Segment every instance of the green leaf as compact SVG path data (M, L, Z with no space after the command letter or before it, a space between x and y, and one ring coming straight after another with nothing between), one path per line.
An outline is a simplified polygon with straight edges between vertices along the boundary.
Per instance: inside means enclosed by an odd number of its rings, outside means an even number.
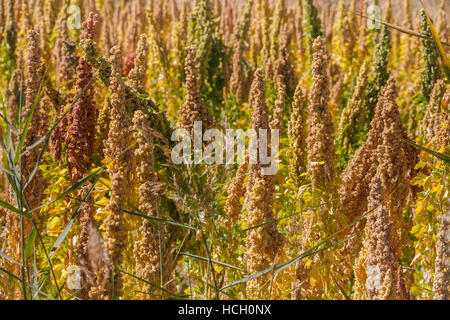
M25 259L26 259L30 258L34 247L36 235L36 229L33 229L31 234L26 245L24 255Z
M422 146L417 144L410 140L400 137L400 139L412 146L418 149L428 153L434 156L439 159L444 161L450 164L450 156L447 155L442 153L437 152Z
M17 208L2 200L0 200L0 206L1 206L7 209L17 213L21 215L26 217L27 218L32 218L32 217L29 213L25 212L23 212Z

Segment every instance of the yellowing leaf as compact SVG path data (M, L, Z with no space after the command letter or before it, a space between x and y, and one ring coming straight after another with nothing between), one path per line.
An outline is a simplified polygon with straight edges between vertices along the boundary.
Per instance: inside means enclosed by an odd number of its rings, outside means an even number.
M417 163L414 169L417 170L424 168L427 164L427 163L423 161L419 161L421 162Z
M64 212L64 209L59 207L55 207L55 208L49 210L47 213L51 216L58 214L62 214L60 213Z
M417 234L420 229L420 225L416 225L411 229L411 233L413 234Z
M47 233L51 236L58 236L58 235L62 230L61 220L59 216L53 216L55 217L50 218L48 223L47 224Z
M418 215L419 214L423 211L423 208L421 204L418 204L416 208L415 213L416 214Z

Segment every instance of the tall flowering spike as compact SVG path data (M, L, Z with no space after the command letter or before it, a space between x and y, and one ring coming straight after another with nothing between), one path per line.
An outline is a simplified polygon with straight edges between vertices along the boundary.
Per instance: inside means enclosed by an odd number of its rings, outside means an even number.
M146 35L141 35L139 40L137 49L136 54L136 58L134 63L134 67L129 73L129 82L131 87L136 90L144 89L147 77L148 61L149 45L148 40Z
M367 218L366 233L368 236L368 254L365 264L366 281L365 279L366 294L366 298L370 299L385 300L395 298L395 280L397 266L392 241L392 223L389 219L389 213L383 201L384 192L380 178L376 175L371 183L369 199L369 207L376 210Z
M90 12L89 15L88 19L83 23L83 29L80 38L83 39L89 39L94 40L97 34L97 27L99 20L99 16L93 12Z
M7 11L5 19L6 19L5 34L7 47L7 51L10 59L15 60L16 56L15 50L16 50L18 34L18 29L16 20L14 12L15 4L15 0L7 0Z
M352 33L353 37L350 41L351 42L352 50L356 44L357 34L359 26L358 24L358 20L356 19L352 19L350 14L348 15L347 15L345 20L344 23L349 23L349 24L352 29ZM349 11L351 12L355 12L360 8L357 8L357 0L351 0L350 2ZM354 53L353 50L352 53Z
M392 8L392 4L391 0L387 0L386 7L384 10L384 13L383 20L389 23L392 23L393 15Z
M75 44L70 41L67 26L67 21L66 17L62 17L58 20L57 27L57 38L55 44L55 48L53 57L55 65L56 71L56 80L59 85L64 85L68 89L72 88L72 81L74 74L76 59L74 56Z
M38 71L42 63L41 58L42 53L40 48L39 33L33 30L29 30L27 36L26 66L25 69L25 85L26 89L25 94L25 104L22 110L22 118L26 117L32 109L38 96L41 80ZM28 130L24 146L25 147L33 145L40 137L40 121L39 116L41 115L40 108L40 104L39 101L35 107L34 115ZM27 180L35 165L39 152L37 148L34 148L31 152L27 153L22 159L22 175ZM40 193L39 190L43 187L37 177L33 179L34 182L27 188L30 194L28 201L31 207L36 206L39 202Z
M210 60L213 47L213 38L216 28L210 4L210 0L195 0L195 7L191 15L191 19L189 27L188 39L188 43L195 45L197 49L196 60L199 72L199 83L202 84L207 76L207 69L209 61Z
M57 1L46 1L44 5L44 19L45 23L46 33L49 34L52 32L55 25L59 9L63 3L63 1L59 0L55 0Z
M80 192L80 197L86 200L80 212L80 224L81 230L77 244L77 252L78 250L77 262L80 269L80 277L82 288L79 297L83 299L97 299L102 298L95 295L96 279L96 275L102 271L104 264L107 264L107 258L103 240L97 229L97 223L94 217L96 210L94 206L94 199L91 191L88 197L88 191L92 188L92 183L88 183Z
M448 111L450 106L450 89L447 89L441 104L447 108L447 110L442 110L441 117L441 122L439 126L438 134L437 139L437 145L444 148L444 152L450 153L450 112Z
M414 58L415 52L413 52L414 46L413 46L415 42L418 42L418 39L412 39L407 34L402 34L402 38L404 42L403 55L403 62L402 66L406 71L410 71L414 65ZM404 0L403 5L403 19L402 26L409 29L413 29L413 26L410 11L410 0Z
M214 120L210 114L208 108L206 107L200 94L199 80L198 79L199 73L196 60L196 48L192 45L188 50L188 55L186 59L186 64L185 68L186 74L186 87L187 95L184 103L180 110L180 117L178 125L179 127L187 130L193 135L194 131L194 121L202 121L202 127L205 130L213 126Z
M262 42L262 53L263 61L266 63L270 61L270 8L269 1L267 0L262 0L262 2L259 7L260 7L260 14L261 16L260 21L261 25L260 26Z
M364 104L366 93L366 88L368 83L368 79L367 75L368 71L368 64L366 60L362 66L356 82L356 85L353 94L346 107L343 111L341 117L339 129L340 140L343 148L347 153L350 147L354 147L358 140L356 135L363 129L364 119Z
M279 56L275 63L274 68L275 84L277 91L277 98L275 102L275 107L273 113L273 119L271 123L271 128L280 130L280 134L284 127L284 118L285 108L288 107L287 104L295 89L297 81L295 75L294 69L290 60L290 37L287 25L284 25L282 29L280 43Z
M403 0L403 6L402 10L403 16L403 26L407 28L412 28L413 26L412 27L411 8L411 0Z
M331 42L334 30L333 29L335 19L336 11L332 6L332 2L326 2L322 15L322 19L324 22L323 35L325 38L327 43Z
M398 107L395 101L397 97L396 85L394 78L390 78L383 93L382 100L383 109L382 113L383 121L383 131L381 137L381 144L377 149L377 156L379 164L377 170L377 174L380 178L385 192L384 199L389 203L390 216L391 220L394 224L395 230L393 237L396 253L396 255L399 255L400 246L406 235L407 231L403 230L402 210L409 192L409 186L410 172L411 168L415 166L415 152L411 152L410 147L399 138L406 138L406 131L402 124Z
M310 114L309 118L310 132L307 141L309 153L308 154L308 172L312 180L313 188L325 191L329 183L335 179L335 150L333 134L334 134L334 127L328 105L330 97L329 86L329 80L327 71L329 60L326 49L326 45L323 37L320 37L315 40L313 48L315 50L312 63L312 72L313 82L310 97Z
M376 158L375 151L377 147L380 132L376 129L372 128L369 134L369 137L363 145L358 149L342 174L342 182L339 189L340 203L343 214L347 219L347 223L351 223L357 220L363 213L367 211L368 203L368 197L370 190L369 185L376 171ZM348 241L344 250L344 254L348 260L349 265L353 264L354 259L360 248L361 236L357 236ZM349 232L351 234L357 234L363 230L365 222L360 220Z
M297 84L297 80L295 74L294 68L291 62L290 57L290 47L291 37L287 25L284 25L282 29L280 43L279 56L275 63L275 76L281 80L286 88L288 96L292 96L294 92Z
M109 1L108 1L103 4L102 13L102 26L100 40L102 44L103 54L106 56L110 53L109 52L113 45L113 41L117 38L116 34L116 30L113 23L114 19L113 15L114 7L113 8L114 3Z
M258 69L255 73L253 82L251 88L250 96L249 107L252 113L252 127L256 132L260 129L269 129L269 114L268 107L266 103L266 95L263 75L261 69ZM257 164L255 165L251 165L251 168L255 168L260 165Z
M441 71L439 63L439 55L436 46L433 41L422 39L423 55L425 63L425 67L422 73L422 94L428 102L429 101L432 91L437 80L441 78ZM421 17L422 33L430 38L432 36L430 26L425 12L422 8L420 12Z
M284 118L285 108L287 97L287 89L285 84L282 80L282 76L277 76L276 82L277 94L277 98L275 102L275 106L273 112L273 117L270 123L270 128L279 130L280 134L284 128Z
M173 0L170 2L171 12L171 19L175 21L180 19L180 10L178 2L179 1ZM219 11L219 16L220 14L220 9ZM216 5L215 8L217 7Z
M15 124L18 118L18 105L21 101L21 93L25 91L24 80L23 70L17 68L13 73L10 80L7 91L8 103L8 120L13 124Z
M0 0L0 34L2 34L1 38L3 38L4 27L6 23L6 14L5 16L6 10L5 2L4 0Z
M273 119L271 123L271 128L280 130L280 133L284 128L284 113L286 105L294 90L297 82L294 70L290 60L290 37L287 26L285 24L282 28L280 44L279 55L274 65L275 71L274 69L275 84L277 91L277 98L275 102L275 107L273 113Z
M369 33L368 31L367 24L364 22L360 24L359 31L358 36L357 34L358 40L358 53L361 57L365 57L368 55L369 45L369 41L368 37ZM361 4L361 12L364 12L366 3L364 0Z
M126 34L126 50L125 52L127 56L136 53L136 45L138 41L139 34L141 34L144 26L143 25L146 21L145 17L145 13L143 7L139 7L141 1L133 1L129 3L130 7L130 18L127 29ZM141 18L143 15L143 19Z
M51 51L50 49L49 42L46 25L45 24L45 19L40 19L38 24L40 37L41 37L40 42L41 45L42 59L45 64L50 64L51 60L51 56L50 55ZM37 14L42 17L44 17L43 6L38 6Z
M221 33L224 39L227 44L230 40L234 31L234 25L235 15L236 11L235 4L230 1L226 1L222 15L220 27Z
M248 267L248 272L252 274L267 268L273 264L283 245L284 239L278 230L276 224L271 224L266 226L253 229L248 233L246 248L246 260ZM249 184L250 188L249 193L248 226L250 228L275 219L273 208L274 186L274 177L269 175L262 175L261 170L261 164L259 163L249 165ZM252 111L252 129L256 131L258 143L260 141L260 129L269 129L268 109L265 99L265 95L264 82L261 69L258 69L255 73L250 95L250 107ZM247 293L250 298L255 299L263 299L268 298L263 287L267 280L264 276L251 281L247 284ZM270 142L270 136L268 140Z
M446 89L444 80L439 80L434 87L431 96L429 105L426 110L426 112L421 125L421 130L423 134L426 138L428 142L430 142L437 137L439 130L442 125L441 120L441 116L442 102Z
M298 49L300 54L300 57L304 58L305 49L304 46L304 37L303 18L304 14L303 5L303 0L298 0L298 4L295 8L295 34L297 46Z
M228 195L226 200L225 209L229 219L227 223L228 228L231 229L231 223L237 221L242 210L242 206L241 199L245 196L246 188L245 179L248 174L248 158L246 161L240 165L238 169L235 177L234 177L228 190Z
M96 0L84 0L82 5L83 7L84 14L88 16L84 17L84 18L88 18L88 17L91 13L98 14L96 2Z
M122 277L118 268L123 262L122 252L125 247L126 234L123 219L123 207L125 203L125 197L127 193L127 185L129 180L130 160L132 157L127 149L129 145L130 130L128 116L126 112L125 99L125 85L122 78L122 55L119 47L116 46L111 49L110 56L110 62L112 70L111 75L111 120L109 133L105 148L105 154L112 160L111 173L111 183L110 200L106 209L110 213L105 221L106 235L105 245L111 264L111 268L114 279L110 279L106 281L104 290L105 298L112 298L117 299L121 297L122 293ZM114 280L114 288L111 287L111 280Z
M395 101L396 94L395 89L395 83L392 78L386 87L383 91L383 95L378 102L374 118L371 124L371 129L368 134L368 138L356 152L354 156L349 162L342 175L342 182L339 191L341 208L349 224L357 219L369 209L367 199L369 195L370 189L369 185L376 172L376 164L381 162L386 155L379 151L380 147L383 143L383 135L389 133L393 140L389 145L395 144L395 146L385 150L386 152L397 153L404 156L398 160L392 160L393 163L398 162L398 167L400 171L391 176L404 176L403 180L398 182L396 195L403 197L399 203L403 203L408 193L408 179L411 179L411 170L415 166L416 152L412 150L408 145L399 142L398 137L402 137L407 138L406 131L402 125ZM350 254L350 263L353 263L353 256L359 249L359 241L360 237L357 236L348 242L346 253ZM357 233L361 231L364 226L363 220L351 229L350 233ZM398 238L403 238L405 234L401 234ZM402 221L397 220L399 227ZM398 150L394 151L396 147ZM397 177L391 179L398 179Z
M90 83L93 76L91 64L81 56L77 68L76 94L80 97L72 110L71 119L66 139L67 149L67 158L68 172L74 182L81 179L84 175L89 166L89 160L92 154L95 138L95 124L97 116L97 112L93 98L94 92ZM92 40L95 36L95 29L98 22L98 16L91 12L87 21L83 23L83 31L81 35L81 39L88 39Z
M139 110L134 113L133 122L133 133L137 143L137 147L135 152L137 171L137 177L139 181L138 194L139 209L145 214L152 217L161 217L161 213L158 193L160 188L157 182L157 177L154 168L154 147L150 124L149 116ZM171 279L171 254L167 239L167 233L163 226L155 227L150 221L143 219L139 231L139 237L135 244L134 249L137 275L142 278L153 283L165 283ZM145 285L144 292L149 296L155 290L151 286ZM163 277L161 280L161 272Z
M374 73L374 77L372 81L368 85L367 93L365 105L365 120L366 130L368 129L369 125L373 118L375 111L376 106L383 87L384 87L388 79L390 74L388 70L388 59L391 47L391 34L389 28L383 25L382 32L382 37L377 47L377 53L376 57Z
M189 5L187 0L183 0L182 3L181 11L179 20L173 29L172 42L172 49L176 58L177 72L180 80L183 75L183 63L185 56L185 48L187 39L187 35L186 31L188 28L189 22L189 18L188 13L189 9L188 7Z
M306 98L301 88L301 84L298 84L294 95L294 99L292 109L291 119L289 123L289 140L291 141L292 155L292 161L290 168L291 177L299 187L302 180L301 175L306 172L307 152L306 144L307 136L307 115L306 104L307 106Z
M384 89L377 108L376 118L372 122L373 127L371 131L372 137L377 133L378 145L374 151L378 166L369 187L368 210L375 209L366 222L364 248L358 258L364 272L359 272L357 276L358 283L365 287L366 297L370 299L384 299L395 298L397 290L396 285L402 281L396 281L398 264L401 257L401 249L407 237L408 229L404 224L402 213L409 192L410 170L414 165L410 160L416 156L410 152L409 146L399 139L406 135L395 100L397 96L395 81L392 77ZM369 136L368 140L376 140Z
M243 47L239 41L235 41L233 45L232 72L230 80L230 89L231 93L235 96L236 100L239 102L243 101L245 96L246 91L245 85L246 83L243 60Z
M246 101L249 83L244 70L244 62L243 64L245 42L247 38L247 34L250 26L251 11L253 4L253 0L248 0L246 4L240 20L239 27L235 33L233 41L233 49L232 72L230 80L230 89L231 93L235 96L238 102Z
M447 300L450 298L449 287L449 269L450 250L449 246L448 235L450 231L450 211L447 211L440 216L440 223L439 232L437 236L435 270L433 286L433 290L435 294L434 299L437 300Z
M123 43L125 42L126 28L128 26L130 11L131 13L131 3L130 1L124 2L126 1L121 0L119 5L115 6L114 17L114 21L115 21L119 22L116 28L117 30L118 42Z
M251 21L251 16L254 0L247 0L240 19L238 28L236 32L235 33L235 39L241 41L239 42L243 42L247 39Z
M102 81L105 86L109 87L110 83L111 67L106 59L97 51L95 43L90 39L84 39L80 41L80 46L82 53L82 57L87 61L97 70L96 74L98 78Z
M165 42L161 34L161 30L158 29L156 24L153 19L151 14L148 14L149 26L149 38L153 54L157 55L157 59L159 64L161 65L161 69L164 73L164 75L167 79L171 79L172 75L170 71L170 63L168 53Z
M305 13L307 25L307 29L306 29L311 46L315 40L317 38L321 36L322 36L322 25L321 27L322 22L318 16L318 12L313 0L306 0L305 3Z
M447 24L448 23L445 5L445 0L442 0L440 5L437 26L437 30L439 37L440 41L444 41L444 42L448 41L449 37L449 30Z
M283 25L286 14L286 0L278 0L275 11L271 28L270 41L270 50L271 58L275 60L278 57L279 41L281 33L281 29Z
M344 58L350 61L353 57L352 56L352 50L355 44L355 35L354 33L358 31L354 24L355 19L354 15L349 12L355 12L355 8L347 8L345 0L340 0L337 11L337 31L334 35L335 38L332 40L337 43L339 52Z

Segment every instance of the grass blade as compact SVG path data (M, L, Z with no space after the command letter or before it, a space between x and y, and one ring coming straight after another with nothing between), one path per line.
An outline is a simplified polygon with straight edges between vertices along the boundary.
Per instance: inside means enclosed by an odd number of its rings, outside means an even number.
M36 235L36 229L33 229L31 234L27 242L25 249L25 254L24 252L25 259L26 259L30 258L34 247Z
M430 154L441 160L442 160L450 164L450 156L449 156L445 154L434 151L423 146L419 145L412 141L404 138L400 137L400 139L417 149L421 150Z
M122 211L128 214L136 216L141 217L153 223L158 222L170 224L176 226L187 229L197 231L198 229L189 225L187 225L179 223L173 221L158 217L149 216L142 213L135 212L131 211L130 210L122 209Z
M0 253L0 257L1 257L11 262L20 266L22 266L22 264L14 259L1 252Z
M9 276L21 282L23 280L17 276L13 274L7 270L1 267L0 266L0 271L1 271L5 273Z
M139 277L135 275L122 270L122 268L119 268L119 271L131 277L147 284L166 293L171 297L181 299L188 297L187 295L183 296L175 294L168 290L157 285Z
M244 272L244 270L238 267L225 263L215 260L211 259L211 262L215 264L219 265L236 270L241 271L239 272ZM209 259L205 257L200 256L184 252L180 252L180 255L190 257L204 261L209 261Z
M29 213L25 212L23 212L17 208L2 200L0 200L0 206L1 206L7 209L17 213L30 219L31 217L31 215Z
M396 30L405 34L406 34L424 39L432 41L434 40L433 38L423 34L410 29L398 26L381 20L376 18L370 17L360 13L353 12L349 10L345 10L355 15L371 20L375 22L380 23L388 27ZM440 42L444 45L450 47L450 44L445 42Z

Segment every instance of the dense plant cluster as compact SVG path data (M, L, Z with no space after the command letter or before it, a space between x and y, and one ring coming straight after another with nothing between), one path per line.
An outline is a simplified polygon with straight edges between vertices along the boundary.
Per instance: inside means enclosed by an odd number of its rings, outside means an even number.
M450 66L447 55L450 39L445 0L431 11L407 0L341 0L337 1L299 0L0 0L0 275L0 299L449 299L450 149ZM255 161L248 152L235 161L220 163L193 160L179 165L172 160L174 130L182 131L196 142L196 124L202 123L201 134L214 127L221 131L254 129L256 143L266 142L269 148L278 142L272 132L279 132L279 164L275 174L265 175L260 152ZM383 14L374 21L367 8L379 4Z

